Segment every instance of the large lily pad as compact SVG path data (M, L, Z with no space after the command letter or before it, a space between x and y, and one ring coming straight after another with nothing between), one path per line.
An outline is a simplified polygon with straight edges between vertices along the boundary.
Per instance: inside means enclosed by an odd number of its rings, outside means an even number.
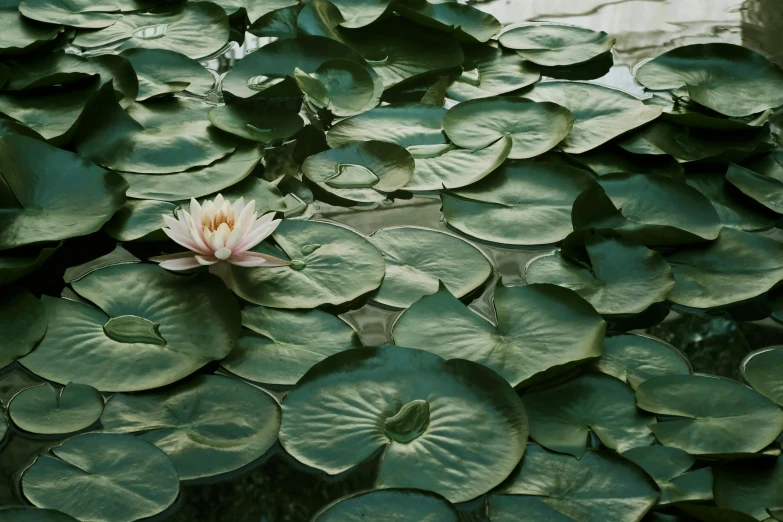
M715 501L718 506L735 510L749 515L758 520L779 520L780 516L770 517L770 513L777 511L778 515L783 504L783 457L778 456L775 460L745 461L732 462L719 467L715 470L714 489Z
M700 468L691 472L688 471L697 459L682 450L671 447L656 445L657 446L638 447L623 452L622 456L630 460L644 469L656 482L661 490L661 497L658 504L662 506L677 502L694 501L708 501L713 499L713 476L712 467Z
M490 175L471 186L441 193L442 211L448 224L470 236L497 243L519 245L533 245L553 243L563 240L573 229L571 222L571 207L583 191L595 183L591 174L583 170L559 164L538 162L507 162Z
M698 375L667 375L646 380L637 387L636 391L639 408L662 415L681 417L670 420L663 420L651 426L653 433L665 445L681 449L693 455L745 453L754 453L761 450L776 439L783 429L783 413L777 405L756 391L737 382L717 377Z
M515 159L531 158L543 154L556 146L571 132L574 122L574 118L570 111L562 106L549 102L540 103L522 98L510 97L494 97L494 98L471 100L460 103L450 109L443 119L443 128L450 140L458 146L473 150L483 148L508 135L512 141L512 148L508 158Z
M167 227L161 215L166 214L176 218L176 204L164 201L129 199L125 205L108 221L103 230L117 241L133 241L157 233L157 239L164 239L160 229ZM146 237L147 240L153 237Z
M779 347L773 347L761 350L748 355L743 362L741 368L743 376L748 383L757 391L783 407L783 350Z
M100 75L100 70L93 62L85 58L60 51L46 55L36 59L22 63L10 62L9 67L10 79L2 88L6 91L19 91L56 86L66 86L70 83L81 81L91 77Z
M295 70L295 79L300 88L307 96L308 100L320 109L328 111L335 116L346 117L362 113L375 107L380 101L380 93L370 73L359 62L343 59L326 60L311 75L299 69Z
M115 394L107 403L101 419L105 431L111 433L135 433L140 438L154 444L168 455L174 463L181 480L201 479L237 470L259 458L276 442L281 413L278 402L264 391L237 379L213 375L202 375L164 391L139 394Z
M71 283L75 291L83 298L95 304L98 308L82 303L48 297L43 299L49 321L47 333L35 350L19 361L30 371L54 382L65 383L77 380L103 391L137 391L163 386L181 379L211 361L224 358L234 345L240 329L240 316L236 302L220 279L210 274L187 276L175 275L157 266L144 264L127 264L104 268Z
M361 493L342 499L329 506L315 517L314 522L365 522L369 519L378 522L413 521L442 522L459 522L460 518L458 513L450 503L440 496L432 493L410 489L386 489Z
M538 81L541 73L536 68L516 54L490 45L476 44L463 46L465 57L464 72L448 85L446 92L448 98L459 101L481 98L504 94L523 88Z
M175 467L165 453L146 441L128 435L97 433L87 433L72 438L52 449L53 455L41 455L23 474L21 480L22 492L28 500L38 507L57 510L83 520L98 522L131 522L138 519L157 515L174 503L179 491L179 481Z
M643 335L631 334L622 334L605 338L601 357L594 362L595 369L628 383L631 387L636 388L643 382L652 378L665 375L686 375L692 372L688 361L683 354L671 346L658 339Z
M636 72L636 79L647 88L655 90L672 90L686 87L689 98L726 116L740 117L747 116L783 106L783 70L763 56L750 49L729 43L711 43L682 46L662 54L641 66Z
M342 120L334 125L327 134L327 141L330 147L338 147L354 141L376 140L388 142L409 148L420 146L443 145L449 143L443 131L443 118L447 111L442 107L421 103L397 103L375 108L362 114Z
M351 301L375 289L380 285L385 273L385 265L380 252L367 240L346 228L322 222L311 222L286 220L281 223L272 237L283 250L269 249L263 252L291 260L291 266L271 268L248 268L234 267L232 289L241 297L256 304L279 308L312 308L326 304L337 305Z
M525 59L542 66L565 66L584 63L609 51L615 43L616 39L604 32L599 32L580 27L554 23L528 23L515 25L504 30L499 37L499 42L505 47L516 50Z
M13 288L2 288L3 296L0 300L0 338L5 339L0 346L0 370L10 364L17 358L28 354L43 336L47 328L47 320L45 310L41 302L26 290Z
M453 2L431 3L426 0L405 0L395 3L393 10L421 25L448 33L453 33L461 40L471 42L486 42L500 31L502 26L495 17L472 6Z
M28 52L54 39L62 33L64 29L61 25L51 25L37 22L23 17L15 5L0 8L0 27L5 28L0 36L0 55L14 55Z
M764 175L749 169L736 165L730 165L726 174L726 180L745 194L767 208L779 214L783 213L783 181L774 177Z
M57 390L47 383L22 390L9 402L9 416L16 426L30 433L43 434L61 434L72 433L87 428L92 425L100 418L104 405L104 400L100 393L92 387L83 384L69 383L61 390Z
M53 1L47 0L22 0L19 4L19 12L27 18L41 22L64 25L84 29L100 29L114 24L119 16L118 12L139 9L143 4L135 0L101 0L97 1L85 0Z
M198 62L178 52L165 49L156 49L134 48L122 52L120 56L129 60L137 74L139 85L139 92L137 96L137 101L143 101L158 96L186 91L194 95L205 96L212 88L215 83L215 79L211 72L204 67Z
M719 216L723 226L749 231L754 231L769 228L774 222L778 216L743 194L728 180L728 176L721 172L688 172L686 183L695 188L709 199Z
M527 423L522 402L511 387L495 373L471 361L457 360L446 361L428 352L391 346L344 351L314 365L285 398L280 436L283 447L299 461L332 474L350 469L384 447L376 483L379 488L405 487L437 492L453 502L470 500L485 493L505 479L522 456L527 435Z
M106 171L70 152L58 149L43 142L24 136L10 134L0 138L0 171L17 204L9 206L11 202L4 204L0 217L0 250L45 241L54 241L91 233L97 231L125 201L124 193L127 185L118 174Z
M397 344L430 351L449 359L457 358L475 361L494 370L513 385L528 384L546 375L553 374L600 355L606 324L589 304L572 291L552 285L539 284L520 287L496 286L494 296L495 325L473 312L442 286L437 293L421 298L403 313L394 325L393 338Z

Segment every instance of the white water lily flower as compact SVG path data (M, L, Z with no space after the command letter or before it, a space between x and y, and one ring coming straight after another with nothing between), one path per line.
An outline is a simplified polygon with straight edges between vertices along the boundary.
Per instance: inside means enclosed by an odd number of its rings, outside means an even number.
M225 279L226 265L231 264L244 267L272 267L289 265L287 261L271 256L249 251L274 232L281 220L273 220L274 213L267 213L258 219L255 210L255 199L246 204L241 196L233 205L219 193L214 201L207 200L202 207L194 198L190 202L190 213L184 210L178 210L178 220L164 214L163 218L168 228L161 229L173 240L191 251L149 258L164 268L175 271L191 269L201 266L210 266L210 271L216 273Z

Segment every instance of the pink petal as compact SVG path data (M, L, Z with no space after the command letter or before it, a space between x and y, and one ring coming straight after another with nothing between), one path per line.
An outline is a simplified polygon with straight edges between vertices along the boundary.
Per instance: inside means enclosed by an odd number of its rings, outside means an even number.
M184 237L188 237L188 231L187 226L184 222L176 220L170 215L166 214L162 214L163 219L167 226L173 231Z
M290 265L290 262L271 256L255 252L246 252L232 255L227 261L232 264L243 267L273 267L286 266Z
M171 239L175 242L184 247L195 252L200 253L204 253L194 241L189 237L183 236L178 233L174 231L169 229L163 228L163 232Z
M195 258L199 264L206 266L213 265L219 261L215 256L211 255L206 256L197 255Z
M158 262L162 268L175 271L186 270L199 267L200 265L193 253L187 252L161 256L151 257L149 261Z
M240 243L233 251L239 253L246 251L255 246L265 239L275 231L281 220L274 220L246 234Z

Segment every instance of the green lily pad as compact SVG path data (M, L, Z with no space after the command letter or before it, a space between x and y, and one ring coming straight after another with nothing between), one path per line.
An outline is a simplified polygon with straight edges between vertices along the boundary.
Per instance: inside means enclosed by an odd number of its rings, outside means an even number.
M460 518L457 511L449 502L439 495L428 492L410 489L386 489L361 493L341 499L329 506L317 515L313 522L364 522L369 519L378 522L413 521L442 522L459 522Z
M43 509L32 507L5 507L0 509L0 522L78 522L77 520L66 514L53 510Z
M77 380L103 391L137 391L163 386L183 378L211 361L221 359L229 353L240 331L240 316L236 302L220 279L210 274L187 276L175 275L157 266L145 264L127 264L108 267L94 272L71 284L79 295L99 307L45 296L43 300L49 320L47 333L34 351L20 360L23 366L45 379L61 383Z
M603 146L588 152L577 155L568 155L569 159L588 168L598 176L617 173L628 173L651 174L665 176L680 181L686 180L683 166L671 157L666 155L654 156L649 155L641 157L626 151L614 145L609 146Z
M89 261L85 263L67 268L63 275L63 281L67 284L80 279L93 272L109 266L124 264L138 263L142 261L120 246L121 245L117 245L112 252Z
M345 144L309 157L304 162L301 168L305 177L326 192L343 199L363 203L381 202L388 198L388 194L404 187L411 179L414 169L414 160L410 153L401 146L381 141L362 141Z
M301 90L308 96L308 100L320 108L330 111L334 115L340 117L349 117L370 110L380 102L380 93L374 83L374 79L360 63L351 60L341 59L325 60L312 75L296 68L294 77Z
M61 242L51 247L46 247L30 251L27 247L18 253L11 251L4 251L0 257L0 287L17 280L37 270L47 259L53 255L62 244Z
M0 300L0 338L5 340L0 347L0 369L6 367L16 359L29 353L43 336L47 328L47 320L44 307L38 299L24 289L11 287L2 289L3 296Z
M637 522L656 504L659 494L654 483L641 468L612 453L589 449L580 460L569 455L552 453L535 444L529 444L523 461L506 483L489 495L489 517L492 522L535 521L569 522L573 520L581 522L603 522L609 520L620 522ZM530 510L550 517L517 518Z
M221 192L225 199L234 201L242 197L248 203L252 200L256 200L256 208L259 215L268 212L283 212L287 210L287 201L280 189L271 183L257 177L249 176L238 183L229 187ZM205 198L214 200L218 193L213 193L212 195Z
M500 97L464 101L451 108L443 118L443 128L450 140L458 146L474 150L483 148L508 135L513 143L509 158L514 159L530 158L543 154L556 146L571 132L574 122L574 117L568 109L551 102L536 102L522 98Z
M707 308L725 305L756 297L768 291L783 279L783 244L759 235L723 227L716 241L703 245L694 245L666 256L675 274L675 285L668 298L674 303L697 308Z
M505 479L522 456L527 435L527 423L522 402L511 387L494 372L470 361L458 360L446 361L431 353L392 346L343 351L316 364L284 398L280 441L287 452L303 463L333 474L348 470L383 448L376 484L380 489L403 487L437 492L452 502L466 501L482 495Z
M157 515L173 504L179 494L179 481L175 467L165 453L146 441L127 435L99 433L86 433L72 438L52 449L52 455L46 454L39 456L31 466L24 471L21 480L22 492L28 500L38 507L57 510L81 520L100 522L131 522L137 519Z
M720 130L746 130L750 127L761 127L769 121L772 111L768 110L760 114L737 118L727 117L717 112L702 106L688 98L678 95L683 93L679 89L673 92L656 94L649 98L644 100L645 104L659 107L663 110L662 119L687 127Z
M0 8L0 27L5 28L0 38L0 55L13 55L22 54L33 50L48 42L52 41L65 30L61 25L50 25L24 18L15 5Z
M490 45L480 44L462 45L465 56L464 72L448 85L446 93L447 97L460 102L472 99L481 98L505 94L523 88L536 82L540 79L540 73L536 67L525 61L517 54Z
M247 32L260 37L273 37L287 39L293 39L297 37L297 22L298 16L304 5L297 1L294 4L268 13L256 20L251 26L247 28Z
M443 286L436 293L422 298L409 307L396 321L392 334L398 345L427 350L449 359L457 358L475 361L494 370L514 386L532 383L546 376L560 372L600 355L606 324L589 304L572 291L552 285L539 284L520 287L496 286L494 296L495 324L471 311Z
M9 403L9 416L16 426L27 432L46 435L73 433L87 428L95 423L100 417L104 407L104 401L102 395L92 387L82 384L68 383L60 392L47 383L21 390Z
M690 516L684 520L688 522L694 519L704 522L754 522L758 520L741 512L733 510L721 508L714 506L691 503L682 503L678 505L678 510ZM682 517L674 519L674 522L680 522Z
M637 410L634 392L629 386L615 378L599 373L586 373L563 383L541 389L526 392L522 396L528 415L531 438L548 449L582 458L585 452L590 430L595 434L607 448L621 452L637 447L651 445L655 440L648 426L655 424L655 417Z
M745 358L741 366L741 370L744 378L755 390L769 398L783 407L783 363L783 350L779 347L772 347L751 353Z
M633 448L622 453L623 457L633 462L642 468L654 479L661 491L661 497L657 504L662 506L677 502L694 501L708 501L713 499L713 475L712 468L702 468L689 472L696 459L681 449L663 446L648 446Z
M276 442L281 416L280 407L276 400L264 391L237 379L214 375L202 375L164 391L135 394L115 394L107 403L101 419L105 433L131 433L155 445L166 453L174 464L181 480L202 479L237 470L259 458Z
M667 375L646 380L637 387L636 392L639 407L656 414L681 417L673 420L663 420L651 426L653 433L665 445L681 449L693 455L745 453L754 453L761 450L774 441L783 429L783 411L770 400L752 389L734 381L718 377L698 375Z
M262 307L253 307L242 310L243 325L250 330L243 330L234 349L221 363L225 369L243 378L262 383L281 385L293 385L315 364L333 354L362 346L357 333L346 322L335 316L319 310L280 310Z
M515 50L525 59L542 66L565 66L584 63L611 50L616 39L604 32L599 32L580 27L554 23L543 22L518 24L505 29L498 38L500 44L507 48Z
M472 6L454 2L432 3L425 0L404 0L395 3L394 9L397 13L406 17L423 26L431 28L448 33L452 33L460 40L471 42L486 42L500 31L502 27L499 21L495 17Z
M99 31L87 32L80 32L73 41L74 45L84 48L112 48L118 51L135 48L154 49L164 49L177 52L194 59L201 59L212 55L224 47L229 39L229 26L227 14L221 7L213 3L206 2L191 2L181 5L164 6L142 14L124 14L116 19L115 23Z
M551 81L537 84L531 92L525 94L525 97L537 102L551 102L566 108L573 114L574 122L572 131L559 145L559 149L572 154L580 154L591 150L625 133L659 118L661 112L659 108L645 105L642 101L622 91L595 84L580 82Z
M534 259L525 269L525 278L530 283L549 283L571 289L585 299L601 314L630 314L642 312L655 303L663 302L674 285L674 276L670 267L661 254L629 240L603 233L593 233L585 236L580 257L571 259L564 251Z
M783 214L783 181L769 176L764 175L738 165L730 165L726 174L726 180L746 195L753 199L765 207L779 214Z
M19 4L19 12L27 18L40 22L59 24L82 29L100 29L114 24L119 16L118 12L140 9L144 4L136 0L101 0L97 1L85 0L70 0L66 2L45 0L22 0Z
M340 25L347 28L360 28L368 25L380 18L387 9L392 0L334 0L330 2L339 10L343 17L343 20Z
M334 148L355 141L375 140L393 143L408 148L421 146L442 145L449 143L443 131L443 118L448 110L438 106L421 103L395 103L373 109L359 115L339 121L327 132L327 143Z
M0 139L0 172L19 205L3 208L0 214L0 250L38 242L59 240L95 232L123 205L127 185L118 174L106 171L72 153L25 136L7 135Z
M206 96L215 84L215 79L211 72L196 61L178 52L165 49L132 48L124 51L119 55L131 62L138 77L139 85L139 92L136 99L142 101L158 96L186 91L199 96Z
M93 62L85 58L60 51L43 56L23 63L9 62L10 80L2 88L6 91L19 91L56 86L60 85L65 86L73 82L82 81L91 77L100 75L100 70Z
M769 518L770 512L779 510L783 503L783 457L778 457L773 460L768 459L731 462L716 468L714 482L714 494L716 504L723 508L729 508L749 515L758 520L776 520L776 517Z
M161 214L166 214L176 217L175 212L178 205L163 201L128 199L124 206L116 212L112 219L107 222L104 228L105 232L118 241L134 241L159 231L166 226ZM159 240L164 238L159 235Z
M571 221L571 207L579 195L586 189L595 184L591 174L583 170L555 163L523 162L506 162L490 175L468 187L441 193L442 211L448 224L470 236L497 243L517 245L537 245L558 242L574 230Z
M709 199L719 216L722 225L740 230L753 231L769 228L776 220L777 216L741 193L733 184L728 181L728 176L721 172L689 172L686 183L695 188Z
M312 308L326 304L336 305L349 302L375 289L380 285L385 273L385 264L380 252L366 239L348 229L328 223L284 220L272 236L282 250L268 249L263 252L293 261L290 266L269 268L249 268L233 267L232 272L233 279L232 288L237 295L253 303L274 308Z
M783 106L783 70L763 56L742 46L725 43L711 43L682 46L667 52L647 62L635 71L636 79L650 90L672 90L685 87L691 100L727 116L738 117L747 116Z
M304 122L297 112L290 109L264 104L262 100L253 100L240 103L220 106L209 110L209 121L216 127L226 132L245 139L269 145L289 139L304 127Z
M686 375L692 372L688 361L684 355L673 347L658 339L643 335L631 334L624 334L607 337L604 341L601 357L594 362L593 368L627 383L635 389L643 382L652 378L665 375Z
M251 24L263 16L278 10L293 6L298 4L300 0L266 0L263 2L259 2L251 0L221 0L220 3L225 9L228 6L235 6L236 9L242 8L246 9L248 18Z

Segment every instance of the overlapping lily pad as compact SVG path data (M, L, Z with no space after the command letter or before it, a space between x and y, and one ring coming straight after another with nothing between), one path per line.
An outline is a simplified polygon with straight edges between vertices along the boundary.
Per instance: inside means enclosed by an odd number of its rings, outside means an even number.
M774 177L764 175L749 169L736 165L730 165L726 174L726 180L748 196L767 208L779 214L783 213L783 181Z
M17 358L25 355L31 351L36 344L43 336L47 328L47 320L44 308L40 301L26 290L11 287L2 289L3 296L0 300L0 336L4 341L0 346L0 370L10 364Z
M256 101L248 101L240 103L220 106L209 110L209 121L216 127L224 131L248 140L256 141L268 145L279 143L291 137L304 127L304 122L297 112L288 108L269 105Z
M528 23L515 25L503 31L499 37L500 44L505 47L516 50L523 58L539 65L552 67L557 66L565 66L584 63L610 51L616 39L604 32L599 32L580 27L561 24L542 22L544 23Z
M598 176L617 173L629 173L654 174L668 177L680 181L685 181L685 174L683 166L672 157L663 155L657 156L645 156L644 161L640 161L637 155L630 153L615 145L611 144L603 146L583 154L575 155L569 155L568 158L588 168Z
M742 373L744 378L755 390L769 398L783 407L783 350L779 347L768 348L749 354L742 363Z
M41 266L50 257L55 253L62 243L60 242L52 246L29 250L29 248L24 248L19 251L4 251L0 257L0 286L13 282L33 272Z
M663 111L662 119L687 127L720 130L746 130L753 127L761 127L769 121L773 110L768 110L758 114L745 117L727 117L682 96L683 90L679 89L671 92L656 93L650 98L644 100L645 104L661 107Z
M28 432L47 435L72 433L85 429L92 425L100 418L104 405L104 400L100 393L90 386L74 383L69 383L61 390L57 390L47 383L25 389L14 396L9 405L9 416L16 426Z
M9 6L0 8L0 26L5 29L0 37L0 55L16 55L31 51L58 37L65 29L60 25L51 25L37 22L23 17L13 2Z
M689 172L685 183L695 188L709 199L719 216L722 225L740 230L753 231L769 228L774 222L778 216L772 211L766 209L751 198L747 197L728 180L728 176L721 172Z
M100 29L114 24L119 17L119 11L132 11L140 8L142 4L136 0L101 0L96 2L89 0L71 0L67 2L55 2L47 0L22 0L19 4L19 12L27 18L41 22L64 25L84 29Z
M449 98L458 101L487 97L509 93L534 83L540 79L540 72L515 53L494 46L482 44L463 45L465 60L462 74L452 81L447 87L446 94Z
M495 17L472 6L453 2L431 3L425 0L405 0L395 3L394 10L404 16L423 26L454 34L461 40L471 42L485 42L494 36L501 30L502 26Z
M432 493L410 489L386 489L362 493L342 499L329 506L315 517L314 522L363 522L369 519L379 522L392 522L396 520L438 522L459 522L460 518L454 507L446 500L440 496Z
M160 229L165 228L165 223L161 215L166 214L175 217L176 205L170 202L153 200L129 199L126 203L105 225L104 231L118 241L133 241L141 238L154 239L152 238L163 239Z
M379 18L387 9L392 0L335 0L330 2L338 8L344 19L340 25L347 28L357 28L367 26Z
M421 103L398 103L377 107L363 114L342 120L334 125L327 134L327 141L330 147L338 147L354 141L375 140L393 143L407 148L437 145L446 145L448 141L443 131L443 119L447 111L442 107Z
M749 515L758 520L779 520L779 516L768 517L772 513L780 514L780 508L783 504L783 457L778 456L775 460L767 459L759 461L728 463L715 469L714 489L715 501L718 506L735 510Z
M81 81L91 77L100 75L100 69L90 60L60 51L24 63L10 62L9 67L9 80L2 88L6 91L21 91L33 89L50 87L59 85L66 86L71 83Z
M311 75L299 69L295 70L294 78L302 91L307 95L309 101L321 109L327 110L336 116L343 117L352 116L366 111L377 105L380 100L380 94L374 83L374 79L366 69L358 62L344 59L325 60Z
M706 467L688 471L697 460L682 449L657 445L633 448L622 453L622 456L643 468L656 482L661 490L661 497L658 504L662 506L677 502L696 501L708 501L713 499L713 475L712 468Z
M344 351L316 364L284 399L280 439L285 449L299 461L332 474L350 469L385 447L375 485L380 488L405 487L437 492L453 502L470 500L485 493L505 479L522 456L527 435L527 423L522 402L511 387L495 373L471 361L457 360L445 361L433 353L391 346Z
M138 101L143 101L158 96L186 91L194 95L204 96L212 89L216 79L209 71L196 61L178 52L165 49L156 49L134 48L124 51L119 55L130 61L138 77L139 85Z
M648 379L665 375L686 375L692 372L688 361L685 356L673 347L658 339L643 335L628 334L608 336L604 342L601 357L596 360L593 367L597 370L612 376L628 383L631 387L635 388Z

